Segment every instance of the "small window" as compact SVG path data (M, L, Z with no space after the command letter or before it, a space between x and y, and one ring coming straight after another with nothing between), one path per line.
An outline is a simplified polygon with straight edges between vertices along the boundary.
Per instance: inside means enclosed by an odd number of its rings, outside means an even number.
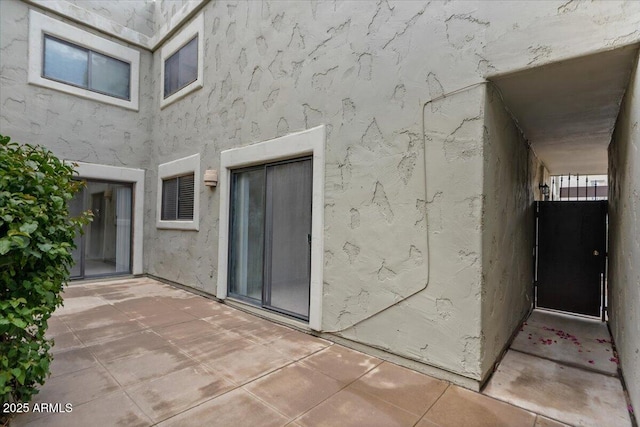
M76 86L96 92L128 100L130 96L130 64L125 62L73 44L48 35L44 35L44 44L43 77Z
M180 220L189 221L193 221L194 205L194 174L191 174L169 179L164 179L162 183L162 199L161 220L166 221Z
M156 226L161 229L192 230L196 232L199 228L199 212L200 176L200 154L189 156L158 165Z
M196 36L190 41L167 59L164 65L165 69L164 80L164 97L166 98L175 93L189 84L197 80L198 74L198 37Z
M203 87L204 53L203 45L204 23L204 15L201 13L188 24L183 27L173 38L165 43L160 50L161 77L160 75L160 107L164 108L174 102Z

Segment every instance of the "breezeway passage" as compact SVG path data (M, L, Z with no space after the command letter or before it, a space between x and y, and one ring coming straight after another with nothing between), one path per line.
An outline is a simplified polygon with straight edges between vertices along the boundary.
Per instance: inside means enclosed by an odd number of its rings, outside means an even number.
M536 426L561 425L536 414L310 335L285 327L148 278L137 278L102 282L84 282L69 286L65 292L65 305L51 318L49 333L56 341L52 375L31 404L70 403L73 409L70 413L32 413L20 415L13 420L14 426L123 425L133 426L162 425L233 425L272 426L285 425L450 426Z

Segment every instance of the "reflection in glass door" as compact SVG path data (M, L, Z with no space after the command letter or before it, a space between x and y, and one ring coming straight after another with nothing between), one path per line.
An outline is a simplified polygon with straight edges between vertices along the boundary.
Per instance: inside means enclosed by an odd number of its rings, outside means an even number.
M76 236L75 242L77 247L73 252L74 264L72 268L71 277L76 279L81 278L122 274L127 274L131 272L132 198L132 185L119 183L95 181L88 181L86 188L76 194L69 206L71 216L76 215L81 211L90 209L93 213L93 221L84 227L84 234Z
M312 159L306 158L239 170L232 172L231 192L229 278L229 294L279 312L307 320L309 315L310 258L312 184Z

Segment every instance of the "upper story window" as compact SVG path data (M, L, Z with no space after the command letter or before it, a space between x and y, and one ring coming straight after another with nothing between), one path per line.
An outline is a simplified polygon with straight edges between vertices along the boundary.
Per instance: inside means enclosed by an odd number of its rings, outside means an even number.
M161 48L161 78L162 84L161 103L162 108L196 90L203 87L203 45L202 40L204 29L204 18L202 13L187 25L175 36Z
M140 52L83 30L78 27L64 23L41 13L30 10L29 45L29 62L28 79L29 83L86 98L138 111L139 95L139 76Z
M59 39L45 33L44 40L44 53L43 76L50 79L69 84L96 92L128 100L130 99L130 78L131 64Z
M198 76L198 37L196 36L190 41L167 59L164 64L164 95L165 99L191 83L197 80Z

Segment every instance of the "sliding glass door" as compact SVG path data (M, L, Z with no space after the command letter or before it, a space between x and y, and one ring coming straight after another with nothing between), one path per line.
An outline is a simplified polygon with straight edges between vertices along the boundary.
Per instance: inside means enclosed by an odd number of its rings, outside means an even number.
M276 311L306 320L309 314L311 214L312 163L310 157L234 171L232 175L231 192L229 275L229 294Z
M75 216L85 210L92 210L94 220L84 227L83 234L78 234L75 239L76 248L73 252L74 265L72 266L71 277L75 279L131 273L132 200L132 185L118 183L98 181L88 181L86 187L71 200L69 206L71 216Z

